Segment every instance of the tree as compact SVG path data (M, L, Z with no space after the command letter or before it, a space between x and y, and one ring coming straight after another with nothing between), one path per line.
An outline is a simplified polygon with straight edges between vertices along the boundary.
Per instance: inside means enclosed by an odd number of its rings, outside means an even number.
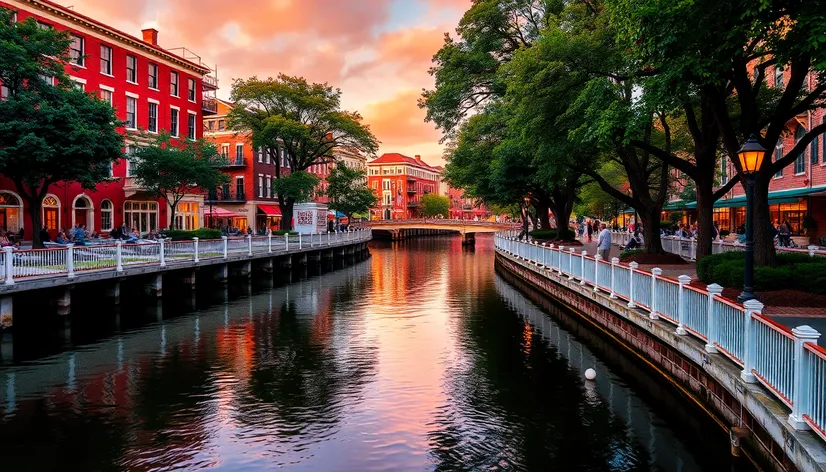
M789 132L788 126L810 110L822 107L826 96L826 52L820 32L826 30L826 19L818 2L790 2L782 0L768 0L764 2L699 0L690 2L646 0L639 1L614 0L616 17L628 17L623 35L641 51L647 66L655 69L668 85L678 91L696 89L708 103L724 149L739 173L741 169L735 156L745 140L754 135L766 150L761 169L756 176L754 227L756 264L773 265L776 257L769 226L768 186L775 174L795 161L817 135L826 132L826 124L810 125L794 146L777 159L772 159L776 143ZM778 67L790 73L781 87L768 88L767 72ZM698 184L698 205L703 192Z
M122 158L123 138L116 129L119 124L115 112L109 104L73 88L64 68L69 61L68 49L70 42L68 33L39 27L33 17L14 24L12 11L0 7L0 81L8 92L7 98L0 101L0 173L12 180L18 192L27 204L32 224L31 231L34 249L43 247L40 237L42 201L51 185L60 182L78 181L85 189L94 189L96 184L109 178L112 163ZM49 83L43 77L52 77Z
M450 201L447 197L431 193L423 195L421 201L421 212L424 218L429 218L440 216L445 218L449 218Z
M169 135L163 134L148 139L149 145L139 146L129 158L132 163L136 183L152 194L166 201L170 208L171 228L177 228L176 213L178 203L188 194L199 193L205 190L215 189L230 179L219 170L223 158L218 152L214 144L203 140L175 142Z
M287 175L273 181L273 189L279 198L283 198L293 202L301 202L310 200L320 180L317 176L305 171L294 171ZM282 220L282 228L285 227Z
M352 216L356 213L367 213L378 201L378 197L367 186L366 171L349 167L344 162L339 162L332 170L327 178L327 194L330 200L329 208L341 212L352 221Z
M228 115L231 129L251 133L253 146L263 148L273 156L284 154L291 172L303 171L316 164L326 164L334 161L334 149L342 147L372 155L377 151L379 143L358 113L340 110L341 91L326 84L309 83L303 78L280 74L277 78L236 80L232 88L231 99L236 105ZM282 229L287 230L291 228L295 196L276 190L282 215ZM299 189L291 183L273 185L277 189ZM283 178L280 167L275 165L276 182Z

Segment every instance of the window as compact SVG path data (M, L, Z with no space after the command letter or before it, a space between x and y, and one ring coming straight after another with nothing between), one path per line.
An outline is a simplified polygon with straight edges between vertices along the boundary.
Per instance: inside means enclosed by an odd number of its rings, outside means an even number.
M186 230L194 230L199 228L199 206L197 202L179 202L176 214L176 225L177 229Z
M128 229L134 229L142 234L145 234L157 228L158 212L158 203L155 201L126 201L124 204L124 221Z
M271 162L271 157L269 151L266 151L262 148L260 152L265 155L265 162L266 164L270 164Z
M100 73L111 76L112 74L112 48L105 45L101 45L100 50Z
M806 168L805 163L805 150L799 153L795 160L794 169L795 174L800 174L805 173ZM798 126L795 132L795 145L806 135L806 129L802 126Z
M75 77L71 77L71 85L75 90L84 91L85 89L85 84L87 82L83 79L77 78Z
M188 78L188 100L193 103L196 102L196 83L195 79L191 78Z
M99 96L101 100L106 102L110 104L111 106L113 103L113 91L108 89L101 88L99 92Z
M84 38L76 35L71 35L70 54L70 61L71 63L79 66L83 66L85 62L84 54L85 56L84 47L85 45Z
M721 159L720 171L721 175L721 185L725 185L728 181L728 173L727 156L723 155Z
M179 83L178 81L179 77L177 72L171 70L170 75L170 94L175 97L179 97Z
M136 56L130 55L126 55L126 81L133 83L137 83L137 60Z
M153 102L148 102L148 131L155 133L158 131L158 104Z
M211 120L207 122L209 132L210 131L214 131L215 129L215 121L213 120Z
M269 174L266 177L266 198L271 198L272 196L272 178Z
M226 127L225 119L224 121L223 119L218 121L218 131L225 131Z
M153 89L158 89L158 66L153 63L148 63L148 86Z
M113 222L113 205L111 201L107 199L102 200L100 205L101 211L101 230L108 231L113 228L112 220Z
M241 176L237 177L236 178L236 198L240 200L241 198L242 200L245 195L244 184L244 178Z
M810 156L811 164L817 164L819 161L819 136L815 136L811 143Z
M229 154L229 144L225 144L227 143L223 144L222 143L221 153L222 157L226 159L228 158Z
M53 29L53 26L50 24L39 21L37 21L37 24L40 29L44 30Z
M259 152L257 152L257 161L260 163L264 162L263 161L263 153ZM241 146L240 144L239 146Z
M126 129L137 129L137 99L133 97L127 96L126 103L127 101L126 114Z
M188 137L191 141L196 139L196 124L197 114L189 112L188 117Z
M783 69L779 67L775 67L775 87L778 88L783 88L784 86L784 80Z
M239 165L243 163L244 155L244 153L243 144L236 144L236 157L235 155L236 163L239 164Z
M388 179L383 179L382 186L383 184L383 190L389 190L391 189L390 180Z
M775 150L774 156L774 160L775 162L781 159L782 159L784 151L783 150L783 144L781 139L777 144ZM783 170L782 168L775 174L775 178L778 178L783 176Z
M179 109L175 108L171 108L170 113L170 135L174 137L179 137Z
M135 161L134 152L134 148L131 146L126 146L124 154L125 154L125 163L126 177L134 177L134 159Z
M263 198L264 192L263 185L264 187L264 178L262 174L258 174L258 196L259 198Z

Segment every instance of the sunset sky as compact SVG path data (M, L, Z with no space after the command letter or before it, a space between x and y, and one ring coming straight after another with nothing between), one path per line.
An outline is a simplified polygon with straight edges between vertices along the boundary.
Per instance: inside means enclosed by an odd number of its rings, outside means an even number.
M442 134L423 121L424 113L415 104L423 88L432 88L433 81L427 72L433 55L441 46L445 32L452 33L471 0L116 0L57 0L62 4L139 37L141 28L153 27L159 30L159 44L167 48L184 46L203 57L205 62L218 65L220 84L219 97L228 98L233 78L276 76L279 72L303 76L312 81L329 83L342 89L344 108L359 111L382 143L380 152L399 152L409 155L421 154L430 164L441 165L442 146L438 142Z

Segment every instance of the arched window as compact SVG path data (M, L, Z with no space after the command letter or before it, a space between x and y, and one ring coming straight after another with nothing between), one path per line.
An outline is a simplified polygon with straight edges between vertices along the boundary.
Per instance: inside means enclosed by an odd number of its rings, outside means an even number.
M4 228L9 231L16 232L19 230L22 223L22 217L23 207L21 199L14 193L6 191L0 191L0 228Z
M794 168L795 174L800 174L805 173L806 167L805 151L801 151L798 155L795 161ZM800 124L795 131L795 145L807 134L805 128Z
M52 238L57 237L57 232L60 227L60 202L55 195L47 194L44 198L42 204L42 222L43 224L49 232Z
M102 200L100 205L101 211L101 231L111 231L113 228L113 203L109 200L105 199Z

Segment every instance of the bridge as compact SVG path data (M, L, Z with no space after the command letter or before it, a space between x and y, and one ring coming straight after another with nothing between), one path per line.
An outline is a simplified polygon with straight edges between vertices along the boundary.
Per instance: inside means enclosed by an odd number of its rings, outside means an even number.
M476 233L495 233L500 231L518 229L519 225L511 223L502 223L486 221L476 221L452 219L400 219L396 220L380 220L367 222L363 226L368 227L376 231L389 233L392 240L396 241L406 239L413 236L434 234L459 233L463 236L464 242L472 244Z

